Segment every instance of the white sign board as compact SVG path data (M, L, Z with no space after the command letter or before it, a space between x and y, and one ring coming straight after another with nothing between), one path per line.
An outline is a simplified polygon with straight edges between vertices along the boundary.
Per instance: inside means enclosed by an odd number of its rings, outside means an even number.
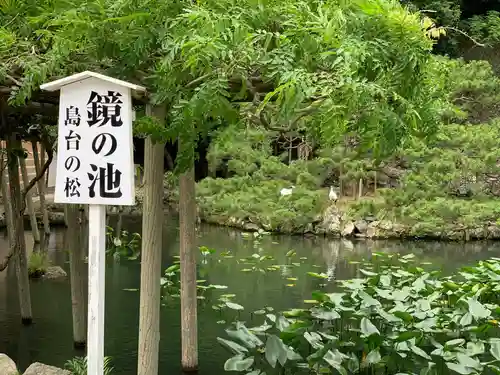
M56 182L54 199L55 203L102 205L135 205L133 157L131 88L95 77L90 77L60 87Z

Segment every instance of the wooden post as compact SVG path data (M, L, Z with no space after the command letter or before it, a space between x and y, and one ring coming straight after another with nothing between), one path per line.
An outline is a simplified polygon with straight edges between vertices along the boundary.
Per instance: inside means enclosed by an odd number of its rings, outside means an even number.
M180 238L180 256L181 300L181 333L182 350L181 363L183 371L197 371L198 365L197 293L196 252L196 238L195 234L196 218L195 183L194 168L193 166L180 176L179 200ZM193 147L193 145L183 145L180 139L179 144L180 147Z
M143 224L141 262L140 304L139 317L138 375L158 375L158 369L160 330L160 303L161 289L159 281L161 277L162 231L163 213L163 181L164 143L155 143L149 136L145 142L145 172L144 181Z
M50 235L50 226L46 204L45 199L45 187L44 180L42 177L38 182L38 189L40 204L40 208L42 215L42 220L44 228L44 232L46 235ZM33 154L33 158L36 172L37 176L41 171L42 167L38 152L38 146L37 142L33 141L32 144Z
M73 340L75 348L84 348L86 344L86 333L85 284L84 278L85 268L82 245L82 234L81 227L79 223L80 219L80 211L78 205L65 204L66 209L68 229L67 229L70 271L71 294L72 306L73 328Z
M105 250L106 228L105 224L106 214L106 205L89 205L89 240L88 283L89 287L88 316L87 353L88 374L103 375L104 369L104 318L105 296Z
M30 218L31 229L33 237L35 243L40 243L40 234L38 229L38 225L34 208L33 204L32 195L29 191L26 196L26 202L28 211ZM27 173L26 162L24 158L20 157L19 160L23 182L24 189L30 182Z
M18 290L20 305L22 323L27 325L32 323L32 313L29 281L28 268L28 264L24 234L24 218L20 211L22 203L21 198L18 157L13 152L14 149L19 149L21 145L19 140L16 139L16 134L12 134L7 142L8 162L8 170L10 186L10 199L12 206L12 210L15 238L16 253L14 257L16 260L16 268L19 280Z

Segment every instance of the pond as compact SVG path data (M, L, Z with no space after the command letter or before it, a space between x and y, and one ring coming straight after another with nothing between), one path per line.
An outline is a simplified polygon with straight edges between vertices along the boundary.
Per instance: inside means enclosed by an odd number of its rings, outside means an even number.
M225 293L235 295L234 302L245 307L239 318L247 320L252 319L248 313L268 306L281 310L299 306L326 281L307 275L307 271L326 274L332 279L344 279L356 276L360 270L355 261L368 257L371 252L379 251L415 254L418 262L428 262L448 273L461 266L496 255L500 249L500 243L475 242L471 243L453 243L398 241L353 241L285 236L262 236L257 239L232 229L201 225L197 233L198 245L214 249L219 253L205 257L199 256L198 278L212 284L225 285L227 289L209 290L199 305L199 337L200 375L223 374L223 363L230 355L217 343L216 336L224 336L222 320L232 321L239 313L232 310L222 312L212 309L218 297ZM21 370L36 361L62 367L67 360L84 354L73 349L70 287L69 278L57 281L35 281L31 283L34 324L28 328L20 325L15 277L10 271L0 272L0 353L6 353L17 362ZM106 355L112 357L116 375L136 375L139 304L140 265L138 261L115 261L109 259L106 271L106 320L105 345ZM170 298L161 309L160 374L180 374L180 302ZM164 231L164 247L162 260L164 269L173 264L178 253L178 220L166 216ZM69 269L64 229L55 228L49 240L48 251L53 264ZM260 252L275 258L258 266L242 259ZM124 228L132 232L140 232L140 218L130 218L124 221ZM7 237L0 237L0 257L8 250ZM288 264L288 267L272 268L276 264ZM31 234L26 233L27 243L32 243ZM294 250L296 255L290 257L290 250ZM228 251L225 257L219 254Z

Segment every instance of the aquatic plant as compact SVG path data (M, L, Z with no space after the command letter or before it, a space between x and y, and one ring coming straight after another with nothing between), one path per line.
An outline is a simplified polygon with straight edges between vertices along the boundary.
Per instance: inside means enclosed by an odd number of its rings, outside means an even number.
M219 342L234 354L224 365L225 370L255 375L266 374L334 373L347 374L363 373L378 374L417 374L424 375L454 373L465 375L487 373L500 373L499 305L500 275L500 258L494 258L463 269L455 275L444 277L435 271L427 271L413 263L412 254L405 256L376 254L371 264L359 270L367 277L340 281L339 290L334 293L314 292L311 300L305 301L309 306L279 313L264 312L264 323L251 328L241 321L234 321L226 331L229 338L218 338Z
M106 253L113 256L113 258L118 259L125 258L129 260L136 260L140 255L140 245L141 235L138 233L129 233L128 231L124 230L116 236L115 236L113 228L108 226L107 229L107 248Z
M73 374L71 375L87 375L87 357L76 357L67 361L65 364L65 368ZM104 375L111 375L115 369L111 365L111 357L104 357Z
M30 278L38 278L42 276L46 273L48 268L51 264L50 260L46 252L38 251L33 251L30 256L28 262L28 273Z
M162 299L165 300L169 297L174 298L180 298L180 261L178 259L164 271L164 275L161 279L161 283L162 291L161 290ZM207 284L207 280L200 279L196 281L197 285L197 298L201 300L205 300L205 293L210 290L223 290L228 288L224 285ZM199 250L204 259L206 263L209 256L215 253L215 250L204 246L200 246ZM179 256L174 257L179 258Z

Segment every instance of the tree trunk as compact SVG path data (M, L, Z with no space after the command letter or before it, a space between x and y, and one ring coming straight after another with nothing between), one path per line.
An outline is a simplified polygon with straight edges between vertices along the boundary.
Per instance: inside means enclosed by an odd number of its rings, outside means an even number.
M182 356L181 363L183 371L196 371L198 366L197 319L197 286L195 237L196 216L195 183L194 168L192 167L180 176L179 197L180 241L180 253L181 307ZM181 141L179 146L182 147Z
M163 209L164 143L155 143L149 136L145 141L144 190L142 234L141 267L140 304L138 358L138 375L158 375L158 369L160 330L160 305L161 289L160 285L161 271L162 237ZM160 108L155 108L155 114L163 124L165 118L165 112ZM147 115L151 114L151 107L147 106Z
M68 227L69 225L68 221L68 217L70 213L69 214L69 209L67 204L66 203L63 207L64 219L65 226Z
M40 233L38 227L36 216L33 204L32 195L30 191L26 195L26 201L28 212L30 217L31 229L33 237L35 243L40 243ZM25 158L19 158L19 162L22 176L23 180L23 187L26 187L30 182L28 177Z
M80 216L79 205L67 204L67 222L68 226L66 234L68 237L68 244L70 268L71 295L72 305L73 327L73 342L75 348L84 348L86 344L87 333L86 322L86 308L87 306L85 296L85 267L81 237Z
M16 254L14 257L16 261L16 267L19 278L19 283L18 287L21 316L23 324L31 324L32 320L32 314L27 260L25 239L24 234L24 217L20 214L21 206L21 195L19 173L18 157L13 153L13 149L20 149L21 145L15 135L11 135L7 143L8 161L8 171L10 183L10 193L14 226L15 230L16 250Z
M1 188L2 198L7 227L7 231L9 243L10 251L15 245L16 247L15 229L12 210L9 188L7 172L7 162L6 160L2 162L5 163L4 169L2 170L1 177ZM15 261L11 263L15 269Z
M358 199L360 199L363 195L363 179L361 178L359 179L358 194Z
M44 232L46 235L50 235L50 226L49 222L48 213L45 200L45 185L44 180L42 177L38 182L38 189L40 204L40 209L42 214L43 220ZM41 163L38 152L38 147L37 142L33 141L32 143L33 155L36 173L38 176L43 166Z

